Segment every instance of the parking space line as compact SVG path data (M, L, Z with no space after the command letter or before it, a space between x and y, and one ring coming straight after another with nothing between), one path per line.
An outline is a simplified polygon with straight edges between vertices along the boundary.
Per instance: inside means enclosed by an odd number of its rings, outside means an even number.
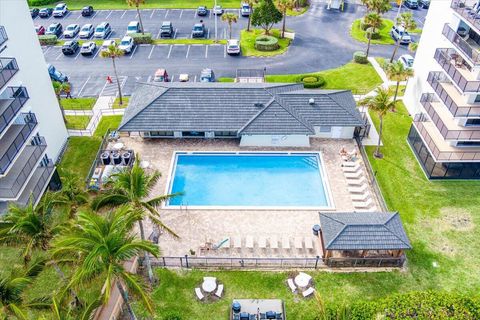
M82 92L84 89L86 85L90 79L91 76L90 75L82 86L80 90L77 95L78 96L80 97Z
M81 13L77 18L76 20L78 20L82 17Z
M188 58L188 57L190 49L191 46L189 45L187 49L186 58L187 60Z
M98 11L95 11L94 15L90 18L93 20L95 18L98 13Z
M226 58L226 47L224 44L224 58Z
M176 27L173 38L175 39L176 38L177 30L178 30Z
M48 46L46 50L42 53L44 53L44 56L52 47L53 46Z
M172 75L171 80L171 82L174 82L174 75Z
M107 15L105 19L107 20L112 13L114 11L110 10L109 14Z
M194 80L195 83L197 79L197 75L195 75Z
M210 29L208 29L207 32L207 37L205 38L209 39L209 35Z
M153 10L150 16L150 19L152 19L156 9L153 9Z
M197 15L197 13L195 9L194 12L194 17L193 18L195 19Z
M182 18L183 10L181 10L179 18L181 19Z
M94 60L95 59L101 50L101 48L98 48L96 51L96 52L93 58L91 59Z
M120 19L123 19L124 15L126 14L127 10L125 10L121 16Z
M81 52L81 51L80 49L78 53L75 57L74 60L78 60L77 59L79 56Z
M208 56L208 47L210 46L206 45L205 48L206 48L205 51L205 58L209 57Z
M131 52L129 59L132 59L138 47L138 45L134 47L133 52Z
M148 56L148 59L150 59L153 52L156 46L154 45L152 45L152 48Z
M160 28L156 37L157 39L160 38L161 28Z
M169 11L167 8L165 15L165 18L167 18Z
M63 54L64 53L60 52L55 59L56 60L58 60Z
M147 79L147 83L151 81L151 75L149 75Z
M170 57L173 46L174 45L170 45L170 47L167 57L168 60Z

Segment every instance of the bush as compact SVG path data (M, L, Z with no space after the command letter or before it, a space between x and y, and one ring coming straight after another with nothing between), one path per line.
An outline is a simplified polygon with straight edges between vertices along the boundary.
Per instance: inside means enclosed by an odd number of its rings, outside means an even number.
M358 51L353 54L353 58L354 62L361 64L367 64L368 62L368 60L365 52L361 51Z
M376 32L372 32L373 30L373 28L369 27L371 28L367 28L366 33L365 35L368 40L368 37L370 32L370 36L372 40L379 39L381 38L381 35L378 29L376 29Z
M296 82L299 83L303 83L305 89L306 88L311 89L318 88L322 87L325 83L325 79L322 76L318 75L302 75L298 77Z
M276 37L264 35L261 35L255 39L255 49L259 50L260 51L274 51L278 49L279 49L278 39Z
M133 39L136 45L137 44L150 44L153 42L151 33L147 33L143 34L139 33L133 33L135 34L130 34L130 35Z
M180 313L175 311L169 311L171 312L167 312L167 314L161 319L166 320L182 320L182 317Z
M56 35L41 35L39 36L38 36L40 44L43 46L48 45L54 45L57 43L58 39Z
M56 2L56 0L28 0L28 2L29 6L33 6L34 7L47 5L52 4Z

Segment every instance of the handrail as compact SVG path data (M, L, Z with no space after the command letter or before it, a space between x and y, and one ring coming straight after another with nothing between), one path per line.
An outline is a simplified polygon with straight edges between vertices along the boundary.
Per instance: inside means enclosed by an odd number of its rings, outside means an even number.
M474 48L466 41L455 31L448 25L450 24L445 24L442 33L454 46L465 54L470 60L474 65L480 64L480 55L476 49Z
M0 135L4 131L6 127L10 124L21 109L25 103L29 98L28 93L25 87L9 87L1 93L0 99L14 99L10 103L0 115ZM7 94L4 96L5 92Z
M475 13L472 6L468 6L466 0L453 0L451 4L451 8L457 13L464 18L469 22L476 28L477 28L477 32L480 33L480 20L478 19L479 15Z
M17 73L19 69L15 58L0 58L0 89L2 89L7 82Z
M8 37L5 29L3 25L2 27L0 24L0 46L4 44L8 39Z
M462 92L475 92L475 93L480 91L480 80L475 81L467 80L464 76L458 69L458 67L454 63L450 62L455 59L462 58L456 52L456 50L449 48L440 48L435 51L434 58L440 65L444 70L457 85Z

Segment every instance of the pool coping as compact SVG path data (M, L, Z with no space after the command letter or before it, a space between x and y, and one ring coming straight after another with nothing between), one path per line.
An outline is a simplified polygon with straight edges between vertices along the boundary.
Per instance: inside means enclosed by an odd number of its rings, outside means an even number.
M319 172L321 176L323 186L326 196L328 206L244 206L207 206L169 205L168 200L162 203L161 208L170 210L185 210L189 209L196 210L269 210L287 211L306 210L316 211L321 210L331 211L336 210L330 186L329 178L324 166L325 166L322 153L321 151L183 151L179 150L173 152L169 168L169 174L167 178L164 194L170 194L173 186L173 178L175 177L176 169L176 163L179 155L194 155L198 154L207 155L223 154L228 155L251 154L277 155L282 154L286 155L293 154L316 155L319 159Z

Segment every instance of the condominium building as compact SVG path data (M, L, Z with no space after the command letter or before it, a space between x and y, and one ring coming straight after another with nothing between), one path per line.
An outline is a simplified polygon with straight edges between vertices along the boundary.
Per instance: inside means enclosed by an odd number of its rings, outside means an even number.
M60 181L54 164L60 155L67 139L67 133L59 105L52 87L45 60L35 32L33 22L30 16L27 1L0 1L0 215L5 213L9 203L16 203L20 205L26 205L31 198L35 204L39 201L40 197L49 186L53 188L60 186Z
M405 95L405 104L414 119L408 135L408 140L427 177L434 179L480 179L480 5L478 1L470 0L455 0L451 1L433 0L428 12L414 63L415 77L409 81Z

